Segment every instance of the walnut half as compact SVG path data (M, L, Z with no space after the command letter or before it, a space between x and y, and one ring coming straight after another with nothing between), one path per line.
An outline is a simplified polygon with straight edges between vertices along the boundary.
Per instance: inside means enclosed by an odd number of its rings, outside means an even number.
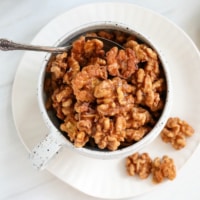
M139 153L136 153L132 155L128 157L127 156L126 163L126 167L127 171L130 176L134 176L136 173L142 179L146 179L150 174L151 173L152 161L148 154L149 153L144 153L140 155Z
M173 117L169 118L164 128L161 133L161 137L164 142L169 143L176 149L179 150L185 147L186 143L186 137L192 136L194 134L194 130L186 121L182 120L179 118L176 117L172 118Z
M164 178L168 178L169 180L173 180L176 176L176 167L175 167L173 159L165 155L165 156L162 157L162 159L158 158L158 157L153 160L152 164L152 168L153 182L157 183L161 183L162 182Z

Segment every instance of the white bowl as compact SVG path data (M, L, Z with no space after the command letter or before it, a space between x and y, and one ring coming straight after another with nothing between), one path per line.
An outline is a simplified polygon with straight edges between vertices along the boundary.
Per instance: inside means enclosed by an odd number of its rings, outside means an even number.
M153 49L157 52L159 58L162 65L166 80L167 85L165 105L161 115L159 119L151 131L143 138L139 141L127 147L122 148L114 151L94 149L86 147L79 148L75 147L73 143L69 141L66 137L64 137L59 129L58 121L55 115L50 112L47 112L45 105L46 97L43 89L44 81L46 71L46 66L50 58L51 54L47 54L41 67L40 74L38 80L38 101L42 117L49 130L49 133L45 139L38 145L33 149L31 156L34 166L40 169L45 167L47 162L58 152L61 147L65 147L69 148L78 153L82 154L82 155L100 159L106 159L121 158L129 155L133 153L138 151L150 143L158 136L160 132L163 128L168 118L171 104L171 82L169 72L166 61L163 54L159 49L159 47L156 47L147 36L141 34L136 30L132 30L124 24L113 22L107 21L103 21L81 25L74 30L65 34L62 38L57 41L56 46L60 46L70 44L74 39L83 34L87 32L99 30L104 30L108 29L124 31L124 32L135 35L138 39L147 44Z

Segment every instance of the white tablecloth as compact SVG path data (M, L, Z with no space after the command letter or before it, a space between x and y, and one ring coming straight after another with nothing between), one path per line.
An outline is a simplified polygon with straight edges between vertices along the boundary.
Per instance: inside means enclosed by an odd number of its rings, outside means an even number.
M13 52L0 52L0 130L1 134L0 145L0 199L12 200L23 200L32 199L41 200L45 199L52 200L72 199L81 200L94 200L95 198L85 195L62 182L46 171L39 172L33 169L28 159L27 152L20 140L14 125L11 107L11 95L13 82L16 70L23 53L19 51ZM20 41L25 43L29 43L43 26L59 14L79 5L87 3L97 2L99 0L67 0L0 0L0 38L8 38L16 41ZM170 0L166 1L150 0L120 0L124 2L134 3L144 7L149 8L159 13L175 23L183 29L192 39L200 50L200 0ZM167 184L165 190L153 190L152 192L133 198L135 200L150 200L148 199L161 200L177 199L186 200L190 199L195 200L200 199L200 148L198 148L183 168L179 171L178 176L171 184Z

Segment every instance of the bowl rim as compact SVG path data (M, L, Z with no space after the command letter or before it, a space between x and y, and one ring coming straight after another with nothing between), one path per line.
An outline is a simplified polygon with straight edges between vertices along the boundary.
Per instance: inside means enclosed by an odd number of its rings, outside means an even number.
M120 22L108 21L97 21L92 23L83 24L70 31L65 33L62 37L57 40L54 45L57 46L61 46L67 42L65 41L70 41L74 38L79 36L79 35L83 34L83 29L85 33L86 32L99 29L112 28L114 31L114 28L134 35L155 50L158 56L162 66L165 76L167 86L165 103L164 108L158 120L154 126L147 135L137 142L132 145L113 151L95 150L83 147L75 147L73 143L67 139L63 141L63 145L71 149L80 154L90 157L102 159L111 159L115 158L124 157L140 150L155 140L160 133L168 119L171 108L172 102L172 84L169 70L168 63L163 53L151 40L147 35L140 32L125 24ZM37 98L41 115L42 115L43 120L49 131L49 134L54 133L62 135L61 131L57 128L51 120L46 110L44 102L43 85L45 76L45 72L46 66L52 54L51 53L47 53L44 58L42 62L41 68L39 73L37 85Z

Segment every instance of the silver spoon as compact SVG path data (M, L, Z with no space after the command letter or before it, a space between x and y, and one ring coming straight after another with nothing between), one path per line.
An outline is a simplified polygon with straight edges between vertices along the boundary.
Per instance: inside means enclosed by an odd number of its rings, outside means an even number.
M42 51L54 53L60 53L68 51L72 46L73 45L69 45L60 47L40 46L36 45L30 45L13 42L13 41L5 39L0 39L0 50L4 51L17 50L21 50L38 51ZM86 36L86 40L91 39L97 39L101 40L104 44L104 50L106 51L110 49L115 46L116 46L120 49L124 49L124 47L119 44L115 42L105 38L99 37L88 36L87 38Z

